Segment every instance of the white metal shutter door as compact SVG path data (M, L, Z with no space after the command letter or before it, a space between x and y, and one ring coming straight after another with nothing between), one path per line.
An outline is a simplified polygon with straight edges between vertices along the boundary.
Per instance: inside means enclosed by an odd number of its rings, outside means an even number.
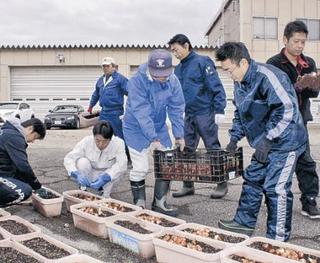
M103 74L100 67L95 66L77 67L71 66L73 67L62 66L64 67L12 67L10 72L11 80L11 91L10 96L11 100L21 100L25 101L33 107L36 117L43 118L46 113L55 106L59 104L79 104L87 107L89 102L90 97L94 89L97 78Z

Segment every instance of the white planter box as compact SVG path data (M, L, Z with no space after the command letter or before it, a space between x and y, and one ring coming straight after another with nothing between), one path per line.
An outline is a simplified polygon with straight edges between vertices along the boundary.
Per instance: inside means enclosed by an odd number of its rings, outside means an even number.
M0 222L2 221L11 220L16 221L16 222L24 225L29 229L30 233L24 234L20 234L16 235L8 231L2 227L0 226L1 231L5 234L6 237L10 237L12 239L13 237L26 236L32 235L34 233L40 233L41 231L42 230L38 227L32 224L28 221L18 216L10 216L6 217L0 218Z
M83 203L84 202L88 202L88 200L81 199L76 197L75 195L82 194L80 195L85 195L93 199L97 199L92 201L104 200L103 199L102 197L86 191L80 190L69 190L71 191L67 191L63 192L64 200L66 204L67 210L70 211L70 207L75 204Z
M104 263L104 262L91 257L87 255L80 254L77 254L73 255L63 259L57 260L56 263Z
M216 228L203 225L194 223L188 223L175 227L176 230L182 231L186 233L189 233L196 236L198 234L185 231L183 231L189 228L190 229L196 230L207 229L217 234L220 237L207 237L199 235L200 236L204 238L206 238L210 240L215 240L221 242L226 243L227 246L234 246L238 244L240 244L246 240L249 239L249 236L242 234L240 234ZM244 239L240 242L235 242L237 238L239 238Z
M242 246L234 246L236 247L231 247L225 250L220 253L220 258L221 262L226 263L236 263L243 262L238 260L233 260L231 257L234 255L242 257L244 257L250 261L247 262L253 262L253 259L255 262L272 263L280 263L292 262L285 259L283 259L279 260L279 258L271 255L271 254L267 255L264 253L257 250Z
M78 250L60 241L50 237L49 236L42 233L33 233L32 235L21 237L14 237L13 240L24 246L27 250L36 254L41 258L42 258L43 262L47 262L56 263L58 259L66 259L72 255L78 253ZM70 254L70 255L59 258L50 258L46 257L46 255L41 254L38 252L33 250L22 244L23 241L25 241L33 239L34 238L41 238L45 240L51 244L59 248L64 250Z
M247 240L240 245L246 246L251 248L251 244L252 244L256 242L262 242L270 244L273 246L276 246L281 248L285 248L293 250L297 252L302 252L303 254L307 254L318 258L318 261L315 262L320 262L320 251L292 244L286 242L282 242L275 240L262 237L254 237ZM298 260L288 259L286 257L275 255L275 257L277 257L278 262L299 262ZM273 254L266 252L261 252L268 256ZM255 249L258 251L262 251L263 250Z
M43 187L57 196L57 198L47 199L42 198L38 195L34 193L32 195L32 202L34 209L38 211L41 214L46 217L51 217L60 216L61 214L63 200L63 196L59 193L51 189Z
M120 213L116 211L108 208L103 208L99 205L93 202L85 202L76 205L72 205L71 208L71 212L73 216L73 219L75 227L87 232L93 235L103 238L108 238L108 232L106 224L106 221L113 217L114 216L102 217L96 216L80 210L81 209L87 207L91 207L95 209L101 209L101 211L104 211L108 213L108 212L114 215L116 215Z
M40 262L45 262L43 258L36 253L32 251L31 251L24 246L16 242L8 240L2 240L4 241L0 241L0 247L12 248L13 249L16 251L31 257L39 261ZM5 263L5 261L1 261L2 263ZM0 260L1 260L1 253L0 255ZM12 262L14 261L9 261Z
M155 256L155 251L154 246L152 240L154 233L158 233L162 228L153 224L148 223L144 221L137 219L126 214L122 214L113 218L106 223L108 227L110 241L114 243L118 244L136 253L145 258L149 258ZM123 221L128 221L139 224L143 228L151 232L152 233L146 234L139 233L119 225L114 222L118 220Z
M114 210L120 213L131 213L137 211L141 211L142 209L141 207L128 203L118 200L110 198L99 201L94 202L96 203L102 206L102 207L106 207Z
M153 242L155 246L157 260L158 262L175 263L179 262L188 263L220 263L220 255L221 251L226 248L226 244L212 240L210 240L197 236L175 230L166 229L158 234L154 235ZM189 248L170 242L161 239L159 238L166 235L168 234L186 238L204 243L217 249L222 249L215 253L206 253Z
M136 217L136 218L152 224L160 226L166 228L170 228L178 226L186 223L186 221L181 219L177 218L162 214L162 213L155 212L147 209L145 209L135 212L133 212L129 214L128 215ZM145 214L155 218L155 220L149 220L148 218L143 216ZM165 225L165 222L161 222L160 219L163 219L168 222L168 226Z

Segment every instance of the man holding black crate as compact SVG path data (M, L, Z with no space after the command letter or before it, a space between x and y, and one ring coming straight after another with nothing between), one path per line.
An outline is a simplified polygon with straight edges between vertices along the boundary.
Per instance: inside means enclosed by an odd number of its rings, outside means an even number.
M224 111L226 104L226 97L225 92L215 67L214 63L209 57L199 55L193 51L190 40L184 34L177 34L168 42L172 52L176 58L180 60L180 62L175 69L175 73L181 83L186 103L184 124L185 140L187 147L195 151L198 146L200 138L203 140L206 149L220 149L220 143L218 139L218 125L223 123L225 118ZM173 194L173 197L181 197L194 194L194 182L184 181L182 190ZM219 183L211 195L211 198L221 198L225 196L228 190L226 182Z
M234 102L236 107L232 127L229 132L231 140L227 146L227 151L235 152L238 143L245 135L249 143L255 150L250 164L246 169L244 175L244 181L237 211L233 220L219 220L219 227L227 230L251 235L255 227L263 196L265 195L268 210L267 227L266 237L282 241L286 241L290 238L293 199L293 195L291 191L292 179L298 157L306 150L307 135L299 109L298 103L294 88L286 74L273 66L256 62L250 58L249 52L243 43L237 42L227 42L220 47L216 54L217 60L221 62L222 69L229 73L234 82Z

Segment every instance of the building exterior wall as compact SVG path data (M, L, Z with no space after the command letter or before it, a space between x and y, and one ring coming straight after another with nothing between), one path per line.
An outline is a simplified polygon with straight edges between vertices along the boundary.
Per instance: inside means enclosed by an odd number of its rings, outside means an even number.
M122 48L4 48L0 49L0 101L10 100L10 67L15 67L56 66L95 66L99 65L103 57L109 56L113 57L118 64L119 72L128 77L132 75L130 71L131 67L136 69L139 65L147 61L148 55L151 48L127 48ZM202 48L197 51L201 54L214 58L214 50L209 48ZM174 64L178 64L178 60L174 59ZM63 60L59 61L59 56Z

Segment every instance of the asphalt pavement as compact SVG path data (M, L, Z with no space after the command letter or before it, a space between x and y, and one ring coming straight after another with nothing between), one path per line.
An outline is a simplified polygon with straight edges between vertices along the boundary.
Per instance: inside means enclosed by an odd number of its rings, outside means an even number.
M71 215L63 205L62 216L55 218L46 218L35 212L31 205L17 205L6 209L11 213L22 217L37 225L47 234L76 248L81 252L106 262L156 262L155 258L146 260L127 250L106 240L95 237L74 227ZM40 181L45 185L61 193L67 190L78 189L77 184L68 177L63 165L63 158L73 147L80 140L85 136L91 134L91 128L76 130L55 129L49 130L45 139L29 145L28 149L29 159ZM229 182L229 191L225 198L218 200L210 199L210 194L215 184L195 183L196 191L195 195L177 199L169 196L168 202L179 209L179 218L192 222L217 227L219 219L232 219L237 207L243 179L239 178ZM294 198L292 233L290 242L296 244L320 250L320 220L311 220L301 215L301 204L299 200L299 191L296 178L294 178L293 188ZM311 151L318 164L318 173L320 161L320 126L309 126ZM132 203L132 199L128 175L119 183L111 197L116 199ZM146 178L147 208L151 207L154 180L152 160L150 157L150 172ZM262 205L254 236L264 236L266 229L266 208ZM220 129L219 134L222 147L228 143L228 124ZM247 165L253 152L244 139L239 145L244 147L245 165ZM178 190L182 182L173 182L171 186L172 191Z

